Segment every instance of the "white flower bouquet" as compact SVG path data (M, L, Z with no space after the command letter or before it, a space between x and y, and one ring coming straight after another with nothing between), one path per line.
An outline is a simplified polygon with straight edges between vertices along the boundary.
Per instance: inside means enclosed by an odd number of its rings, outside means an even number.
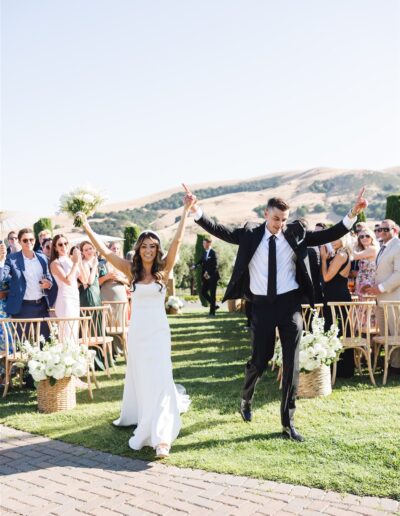
M166 301L166 306L167 308L171 308L175 310L178 310L184 306L184 305L183 301L176 296L169 296L167 302Z
M25 355L29 371L36 383L43 380L49 379L51 385L55 384L57 380L70 376L80 377L86 375L88 365L94 360L95 350L89 350L87 346L79 345L75 341L71 340L61 343L59 342L56 334L56 330L53 329L49 342L43 344L43 348L33 347L27 340L22 346L23 355ZM42 336L42 343L44 341Z
M337 336L339 331L338 326L334 325L326 332L324 332L324 317L317 317L317 313L315 310L311 326L313 331L304 331L300 342L299 357L299 361L300 371L306 373L313 371L322 365L330 365L338 360L342 344ZM279 340L276 344L273 360L278 367L282 366L282 348Z
M79 217L75 217L76 213L82 211L86 216L91 216L106 199L97 192L85 187L79 187L72 191L61 196L59 210L61 213L65 213L74 217L74 227L81 227L81 221Z

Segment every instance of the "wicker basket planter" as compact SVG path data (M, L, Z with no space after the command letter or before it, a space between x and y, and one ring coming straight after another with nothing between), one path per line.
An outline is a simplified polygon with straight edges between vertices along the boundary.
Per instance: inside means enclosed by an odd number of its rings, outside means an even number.
M55 385L50 385L49 379L41 380L38 384L37 389L38 411L44 413L48 413L59 412L73 409L76 405L76 399L75 378L71 377L66 377L56 381Z
M326 365L321 365L320 367L308 373L300 373L298 392L298 398L310 398L329 395L332 391L331 384L331 376L330 367Z
M181 313L180 309L171 307L170 306L166 308L167 314L174 315L179 314Z

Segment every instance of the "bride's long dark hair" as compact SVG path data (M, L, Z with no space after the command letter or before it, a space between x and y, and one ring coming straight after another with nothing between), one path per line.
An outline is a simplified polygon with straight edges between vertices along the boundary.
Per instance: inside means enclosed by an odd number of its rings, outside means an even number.
M137 283L144 279L144 269L142 259L140 255L140 249L145 239L150 239L157 247L156 256L152 265L151 271L156 283L160 285L160 292L166 284L164 272L165 266L165 260L158 235L151 231L145 231L139 235L139 237L134 246L134 253L131 270L133 279L132 282L132 287L134 291Z

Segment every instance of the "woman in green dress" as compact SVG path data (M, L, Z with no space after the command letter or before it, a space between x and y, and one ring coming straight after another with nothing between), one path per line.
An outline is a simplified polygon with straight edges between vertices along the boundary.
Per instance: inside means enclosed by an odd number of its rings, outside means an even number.
M86 273L87 283L84 284L80 282L79 285L80 307L97 307L102 305L99 282L98 265L98 260L97 253L93 245L88 241L84 241L80 244L80 248L82 255L82 265ZM98 348L96 351L95 362L96 369L106 370L105 368L101 352ZM102 321L101 314L97 314L96 317L97 333L101 336L102 328Z

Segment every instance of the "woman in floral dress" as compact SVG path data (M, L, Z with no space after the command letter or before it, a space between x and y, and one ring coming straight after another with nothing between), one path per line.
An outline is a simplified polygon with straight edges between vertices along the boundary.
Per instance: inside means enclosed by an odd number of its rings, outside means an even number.
M356 280L355 290L355 294L358 295L360 301L369 300L365 298L364 290L366 286L370 286L375 283L376 263L376 258L379 248L379 246L372 231L368 228L364 228L358 233L355 247L352 254L354 260L359 260L359 269Z

